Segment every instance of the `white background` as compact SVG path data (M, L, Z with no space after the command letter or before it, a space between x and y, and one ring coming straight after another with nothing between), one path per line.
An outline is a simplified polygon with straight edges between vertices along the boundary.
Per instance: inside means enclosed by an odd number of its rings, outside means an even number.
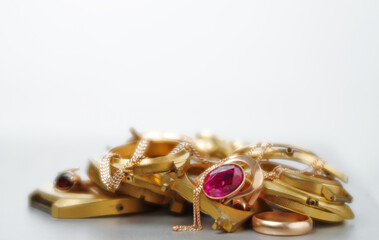
M272 141L296 144L310 149L351 177L347 188L356 199L352 207L358 217L343 226L315 230L309 237L373 237L375 220L372 212L378 213L379 189L376 184L379 166L378 144L379 140L379 1L345 1L218 1L72 0L42 0L30 1L1 0L0 5L0 139L1 187L5 190L1 202L1 229L4 239L27 237L79 237L83 238L124 237L119 230L126 228L129 233L135 231L139 237L163 236L133 223L133 217L168 237L223 237L209 230L198 233L171 234L170 228L174 221L168 213L148 217L132 216L125 225L114 218L76 221L56 220L27 207L27 195L37 187L51 181L59 171L76 166L85 168L88 157L103 153L107 145L116 146L129 137L128 128L134 126L138 131L159 130L172 130L192 136L200 130L207 129L225 138L251 141ZM233 236L265 238L251 231L238 232ZM114 224L112 230L99 228L98 223L107 225L110 221ZM190 223L191 216L179 220ZM99 232L91 235L95 228Z

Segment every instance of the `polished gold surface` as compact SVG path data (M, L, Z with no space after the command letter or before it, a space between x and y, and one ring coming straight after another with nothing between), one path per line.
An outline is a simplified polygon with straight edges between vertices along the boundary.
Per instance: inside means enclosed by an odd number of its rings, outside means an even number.
M303 235L309 233L312 229L313 224L312 219L307 216L295 213L285 212L263 212L257 214L253 216L252 221L253 229L258 232L264 234L271 235L286 236L290 236Z
M247 207L251 207L257 199L262 188L263 180L263 173L259 164L253 159L248 156L230 156L225 160L223 164L227 165L228 164L235 164L239 165L242 169L244 174L244 182L240 188L231 193L227 196L223 197L223 203L227 204L234 199L241 198L245 198L247 201Z
M298 189L286 184L279 180L275 180L271 181L265 181L264 185L262 198L266 200L278 205L283 208L296 212L310 216L313 218L325 221L336 222L342 221L345 219L351 219L355 217L351 210L347 205L342 202L334 202L327 200L322 196L314 194Z
M139 176L135 176L134 182L129 184L128 180L125 179L121 184L118 192L143 199L157 204L164 205L170 204L174 205L179 203L176 201L170 203L171 197L177 194L188 202L192 203L195 186L191 179L195 179L197 175L203 171L208 166L204 165L195 165L182 176L178 176L175 171L169 172L157 173L152 176L148 175L144 177ZM209 198L202 196L200 206L203 211L216 220L212 228L217 229L223 229L228 232L232 232L249 220L254 213L251 211L243 211L227 206ZM100 185L98 163L93 161L89 167L90 179ZM259 206L257 206L256 212L260 210ZM136 192L138 193L142 192L144 194L137 195ZM136 191L129 191L132 189ZM151 201L152 198L155 201Z
M352 197L347 193L339 182L331 177L320 175L316 175L302 171L297 171L287 166L280 165L286 169L275 179L266 179L264 183L264 187L262 192L262 196L265 200L282 208L310 216L313 218L324 221L335 222L339 222L348 219L352 219L354 216L350 208L344 203L352 201ZM261 167L266 173L280 166L275 163L265 162L261 162Z
M118 190L117 189L117 193L124 194L135 198L142 199L146 202L159 205L166 205L170 203L172 199L172 197L169 192L161 191L160 187L155 185L150 182L141 182L147 188L142 188L133 184L131 184L126 181L122 181ZM106 186L101 182L99 170L99 161L92 159L89 164L87 172L89 177L91 181L102 189L106 190ZM141 180L136 181L133 177L134 182L138 184Z
M263 156L263 159L278 159L291 160L306 164L306 165L316 167L314 168L323 170L327 174L336 177L345 182L348 180L347 176L333 167L327 163L323 161L315 154L307 150L291 145L284 144L274 143L271 148L266 151ZM252 151L250 145L236 150L233 154L247 154L253 157L258 157L261 152L259 149Z
M179 143L174 140L167 140L167 138L159 140L155 137L150 137L148 146L144 152L145 157L141 159L137 165L131 166L131 169L125 168L126 174L123 182L137 187L146 190L157 194L171 194L172 190L184 198L187 198L182 195L184 191L184 184L178 184L179 188L171 188L173 182L180 183L185 177L181 178L188 168L191 158L193 152L184 148L179 151L174 150ZM240 165L246 175L247 183L242 191L235 193L236 197L242 197L249 196L247 205L251 206L257 198L261 188L263 180L263 175L259 166L254 160L247 156L234 156L227 160ZM251 215L250 211L245 214L239 213L240 216L234 219L229 216L224 217L220 220L220 216L225 214L228 208L220 211L220 207L217 206L217 202L213 203L209 202L217 207L203 209L199 206L204 212L212 212L211 216L217 221L215 227L219 228L223 228L227 231L233 231L244 222L248 220ZM133 155L139 143L143 138L115 148L109 151L119 157L112 157L111 172L119 171L129 160ZM196 187L192 183L187 185L194 191ZM225 199L226 204L233 199ZM96 179L96 177L91 177L91 179Z
M347 181L347 177L343 173L332 167L311 151L287 144L260 143L248 146L245 142L228 141L208 133L203 133L192 139L179 134L162 132L151 132L140 134L132 129L132 137L127 143L111 149L104 157L91 160L88 167L89 182L82 183L78 175L71 171L69 179L74 186L66 188L45 187L34 192L30 198L31 205L47 211L56 218L81 218L114 215L148 211L158 207L166 207L176 213L184 213L193 202L194 219L193 225L173 227L177 230L197 231L202 229L200 211L215 219L212 229L222 229L227 232L233 232L250 220L253 215L254 229L259 232L272 235L298 235L308 233L312 228L312 220L308 217L327 222L339 222L355 217L347 203L352 202L352 197L338 180ZM229 194L221 198L209 196L203 191L204 178L214 169L227 164L237 165L243 171L243 182ZM282 164L271 162L271 159L288 160L306 164L309 168L300 170ZM268 213L273 206L288 210L294 213Z
M228 232L232 232L249 220L254 213L255 212L249 211L242 211L225 205L214 200L208 198L204 195L200 195L200 207L201 211L211 216L215 221L212 227L214 229L223 229ZM194 198L193 192L196 187L190 179L190 174L187 174L177 179L170 184L170 188L188 201L192 203Z
M117 215L128 214L149 211L155 209L150 205L146 204L144 201L134 198L117 194L108 194L94 186L89 185L85 190L74 192L64 192L57 190L51 185L44 187L37 190L30 195L30 204L35 207L50 213L54 218L84 218Z
M71 191L69 192L81 191L82 186L80 177L76 174L76 170L77 172L78 168L73 168L75 169L70 169L60 173L56 178L54 182L54 187L59 190L62 191ZM60 184L59 183L62 178L68 183L72 183L65 186L60 186Z
M244 197L248 197L246 202L248 207L252 208L251 207L257 198L262 186L263 178L263 174L261 169L259 165L256 161L251 158L247 156L231 156L220 161L212 166L208 168L204 168L205 170L195 178L196 185L193 190L193 194L192 196L194 220L192 225L188 225L176 226L173 229L176 231L198 231L202 229L200 213L201 210L207 210L202 208L201 203L203 194L209 199L220 200L221 203L226 204L234 199L240 199ZM243 177L244 179L240 186L232 192L222 198L217 198L208 196L203 190L203 186L205 177L212 171L224 165L228 165L233 164L239 166L243 172ZM234 231L236 228L229 230L230 231Z
M346 202L350 203L353 200L349 193L344 189L341 183L336 180L332 178L320 175L316 175L306 172L300 172L290 167L284 165L280 165L290 171L285 171L278 177L283 183L296 188L312 193L316 194L325 198L325 200L340 202ZM261 167L265 172L269 172L276 168L279 165L271 162L261 162Z
M262 198L268 203L287 210L301 214L309 216L316 220L327 222L335 223L342 222L346 219L345 218L337 214L327 211L323 210L304 204L288 199L281 197L277 197L273 195L268 195L262 194Z
M353 219L354 215L351 210L346 204L352 201L352 198L343 187L334 177L347 181L347 177L343 174L322 160L315 154L310 151L292 145L280 144L259 144L257 145L244 147L237 150L232 154L246 154L260 160L259 161L265 176L264 186L262 192L262 198L268 202L282 208L309 216L316 219L329 222L340 222L346 219ZM298 170L281 164L269 162L272 159L279 159L296 161L309 165L308 169ZM259 149L267 149L262 156ZM312 171L308 171L309 167Z

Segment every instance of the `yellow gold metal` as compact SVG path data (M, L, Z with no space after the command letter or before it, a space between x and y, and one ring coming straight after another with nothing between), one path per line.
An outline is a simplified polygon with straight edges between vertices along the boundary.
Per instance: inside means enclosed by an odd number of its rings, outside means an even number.
M227 196L222 200L227 203L234 198L238 198L250 195L250 198L247 203L250 207L258 196L261 186L263 180L263 176L262 171L257 162L248 156L244 155L239 155L237 156L232 156L221 160L208 168L200 175L193 192L193 224L188 226L174 226L173 229L175 231L198 231L202 229L201 218L200 214L201 208L201 202L202 196L200 195L203 191L203 184L206 176L211 172L221 166L229 164L237 163L241 164L241 168L245 167L244 176L244 180L246 178L250 181L247 185L248 187L238 193L237 194L235 190L229 197ZM266 148L262 148L262 154L257 158L261 157ZM251 181L252 179L253 177L255 181Z
M226 159L225 160L222 165L234 164L240 167L243 171L244 177L244 181L239 188L234 191L226 196L222 198L213 198L204 193L208 197L212 199L223 199L223 203L226 204L230 202L231 200L248 196L247 202L247 206L251 207L257 199L262 188L263 180L263 173L259 164L251 158L243 155L237 156L231 156Z
M202 133L193 139L178 134L163 132L149 132L140 134L131 128L132 138L125 144L111 149L103 158L91 160L88 169L88 175L91 182L82 183L77 175L73 175L72 181L75 185L66 191L60 191L51 186L35 191L30 198L31 204L47 211L56 218L80 218L122 214L147 211L151 210L153 205L168 207L172 212L181 213L193 203L194 218L192 226L178 226L173 229L196 231L202 229L200 211L209 215L215 220L212 228L232 232L245 223L256 213L271 210L267 203L323 221L338 222L355 217L346 203L352 202L352 197L334 177L346 182L347 177L310 151L292 145L264 143L248 146L243 142L229 142L210 134ZM312 229L312 220L294 213L264 213L253 218L254 228L260 232L273 235L293 235L304 234ZM236 190L222 198L215 198L207 195L203 190L204 179L210 171L227 164L235 164L243 170L244 181ZM270 159L292 160L303 163L313 168L313 173L304 170L300 171L283 165L269 162Z
M265 178L262 196L265 200L280 207L299 213L310 216L316 219L332 222L339 222L344 220L353 218L354 216L351 210L345 203L352 201L352 197L345 191L340 183L332 177L337 177L344 181L348 181L346 176L323 161L315 154L307 150L290 145L280 144L259 144L252 146L244 147L237 150L232 154L246 154L255 158L261 165L264 171ZM281 159L292 160L307 164L314 169L313 175L305 170L300 171L284 166L261 160L264 159ZM259 149L266 149L263 154Z
M313 175L307 172L301 172L297 171L290 167L284 165L280 165L282 167L285 169L278 178L285 183L291 186L301 190L316 194L316 195L323 196L326 200L338 202L346 202L350 203L353 200L349 193L344 189L341 183L334 179L321 175ZM276 164L271 162L265 162L261 161L261 166L264 172L269 172L278 167L279 165Z
M154 141L169 141L184 142L191 143L196 149L200 153L209 160L215 159L217 160L225 158L229 156L232 152L238 148L246 145L246 143L239 141L235 141L229 142L225 140L207 132L201 132L193 139L186 136L174 133L166 132L160 132L157 131L153 132L147 132L141 135L143 138Z
M287 210L301 214L306 215L321 221L330 222L341 222L345 220L346 219L337 214L327 211L318 209L311 206L300 203L299 202L288 199L285 198L272 195L267 195L263 194L263 199L267 202L274 205Z
M132 184L128 184L125 180L121 184L118 192L130 195L130 196L142 198L147 201L163 205L169 204L173 197L176 193L188 201L192 203L194 186L192 182L188 177L188 173L178 178L174 170L173 172L167 172L155 174L150 178L142 178L136 174L135 178L142 181L136 181ZM245 222L255 213L250 211L242 211L229 207L203 196L201 202L201 209L215 219L214 229L223 229L226 231L230 232L234 231ZM99 177L96 177L96 171L98 174L98 168L96 168L96 164L92 163L89 170L91 180L99 184ZM171 204L171 208L174 208L177 204L181 210L184 204L174 200ZM143 192L139 195L136 195L135 192ZM162 189L163 185L167 187L167 189ZM193 168L190 172L196 171ZM161 193L157 194L160 189ZM148 189L156 189L153 191Z
M240 168L243 174L243 178L242 182L238 188L237 188L232 192L225 196L220 197L216 197L208 195L204 190L203 193L206 197L207 197L211 199L218 200L222 200L223 203L226 204L233 200L231 197L235 198L235 195L238 194L245 185L246 179L246 175L245 171L241 166L237 164L232 164L234 165L239 168ZM222 165L233 165L230 163L225 163ZM260 185L262 186L263 180L263 174L261 174L262 176L262 180ZM241 198L244 196L239 196L236 198ZM260 190L261 186L258 190L259 192Z
M198 134L194 140L195 146L196 144L197 149L203 153L205 153L209 156L216 157L214 158L222 159L228 157L235 149L232 143L226 141L209 133L204 132L199 134Z
M342 202L335 202L327 200L322 196L317 195L293 187L289 185L278 179L271 181L264 181L263 198L266 199L268 195L282 198L297 202L306 206L317 209L322 211L329 212L339 215L343 219L351 219L355 217L351 210L347 205ZM326 218L322 218L319 214L315 214L307 208L302 212L298 212L321 220L328 221L330 220Z
M186 173L191 159L191 153L184 149L171 155L168 154L175 148L177 142L170 140L150 140L150 144L145 153L145 158L141 159L138 165L132 167L130 172L126 172L125 177L121 183L118 191L135 197L139 197L143 196L145 200L150 199L145 196L154 196L154 202L162 205L168 204L171 196L176 193L187 200L193 197L194 185L188 178ZM213 217L216 221L214 228L222 228L228 231L233 231L249 219L253 213L249 211L241 211L224 205L213 200L202 197L201 208L205 212ZM131 142L122 146L112 149L111 152L121 156L112 158L111 171L118 171L133 153L137 143ZM98 171L98 164L93 162L90 166L89 175L91 180L98 184L99 182ZM249 200L258 196L257 191L258 188L249 189L245 195L250 194ZM260 176L262 180L264 175L249 176L249 179ZM178 205L178 202L174 202L171 206ZM136 195L134 192L144 192ZM257 163L255 168L260 168ZM159 201L157 196L162 196ZM239 155L233 158L241 158ZM202 165L206 168L208 165ZM101 184L99 186L105 188Z
M295 146L284 144L274 143L265 152L262 157L264 159L281 159L292 160L300 162L313 167L318 170L322 170L328 175L336 177L345 182L347 182L347 176L320 159L317 155L309 151ZM252 151L251 146L247 146L236 150L233 154L237 154L242 155L247 154L255 158L261 154L260 150L256 148Z
M80 169L78 168L74 168L65 171L58 174L58 178L61 174L68 174L70 175L70 179L69 179L73 184L73 185L69 187L64 189L59 187L57 183L57 179L55 180L54 185L55 189L65 192L70 192L81 191L82 186L80 177L75 173Z
M30 204L35 207L50 213L54 218L84 218L104 216L127 214L150 211L154 208L138 199L120 195L110 194L105 192L87 182L87 188L82 190L81 192L66 192L58 191L51 185L39 189L32 193L30 197Z
M228 232L233 232L244 223L250 219L254 212L248 211L243 211L232 208L222 204L214 200L210 199L203 195L200 195L200 206L201 210L211 216L215 221L212 227L214 229L223 229ZM171 189L179 194L189 202L193 202L194 197L193 193L194 193L195 186L190 179L190 175L192 171L196 171L196 169L189 169L185 175L180 178L174 180L170 185L170 189Z
M135 176L131 181L135 182L128 182L127 178L122 181L117 191L117 193L125 194L132 197L139 199L143 199L143 201L154 204L161 205L167 205L172 203L173 198L175 198L174 193L166 191L162 191L160 187L150 181L144 181L144 179L139 176ZM88 175L91 181L102 189L106 189L106 186L101 182L99 170L99 163L100 162L93 158L88 167Z

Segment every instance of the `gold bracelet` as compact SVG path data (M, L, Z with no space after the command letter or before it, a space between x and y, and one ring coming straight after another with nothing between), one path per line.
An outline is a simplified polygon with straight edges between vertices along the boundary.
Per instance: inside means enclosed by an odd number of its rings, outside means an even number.
M262 198L280 207L302 214L307 215L313 218L325 221L332 222L340 222L346 219L350 219L354 218L354 215L350 208L345 204L340 202L334 202L325 200L323 197L297 189L291 186L287 185L277 179L272 181L264 181L264 187L262 193Z
M201 211L216 220L211 228L232 232L252 219L254 229L259 232L271 235L299 235L307 233L312 229L312 218L329 222L339 222L355 217L347 204L353 199L337 178L346 182L347 178L344 174L332 167L311 151L291 145L272 143L260 143L249 146L242 142L230 142L209 134L201 134L192 139L182 135L163 132L149 132L140 135L132 129L132 138L125 144L111 149L101 158L91 160L88 169L89 182L82 182L72 169L58 175L54 185L36 192L31 197L32 204L49 211L53 216L61 218L78 218L148 211L154 207L169 207L171 212L182 213L193 204L193 225L172 227L177 231L197 231L202 229ZM308 165L308 169L300 170L273 162L270 159L279 159L296 161ZM269 212L273 206L293 212Z
M287 212L263 212L257 214L253 216L252 220L253 228L257 232L269 235L288 236L302 235L308 233L312 230L313 223L311 218L300 214Z
M265 175L264 187L262 193L262 197L266 200L280 207L316 218L324 221L337 222L353 218L354 215L349 207L344 202L352 202L352 197L345 191L340 183L333 178L333 176L338 177L342 180L347 180L346 176L323 161L316 155L310 151L290 145L264 143L238 149L232 154L246 154L253 157L260 163ZM292 160L307 164L314 169L313 175L309 175L306 170L297 170L287 167L266 161L261 161L264 159L281 159ZM259 152L260 149L266 150Z
M245 156L232 156L221 161L209 161L202 159L203 153L198 151L189 141L180 142L166 138L162 139L153 138L147 139L141 137L126 144L112 149L104 157L102 163L99 168L101 182L100 186L104 187L108 190L126 193L132 196L137 196L129 191L136 188L149 193L150 196L163 195L170 194L174 192L189 201L194 203L194 216L196 220L193 226L176 226L174 230L185 230L196 231L202 228L200 217L200 209L208 214L216 220L213 228L222 228L228 232L235 231L237 227L241 225L249 219L254 212L248 211L242 211L223 205L237 198L245 198L249 207L253 207L255 201L258 197L263 181L263 174L259 165L251 157ZM205 188L203 192L203 183L211 170L225 170L224 167L232 167L233 171L241 170L241 182L235 186L236 188L231 191L226 195L221 197L215 195L211 192L207 193ZM199 173L198 182L188 179L187 174L190 161L193 157L204 166ZM96 164L92 164L92 175L91 180L97 183L99 178L96 174ZM137 156L141 156L138 161L132 162ZM191 189L191 195L189 195L188 189ZM200 198L203 199L200 204Z
M268 203L287 210L314 218L322 221L329 222L335 222L335 223L344 221L346 219L341 216L337 214L331 212L318 209L305 204L299 203L299 202L288 199L282 197L278 197L273 195L268 195L262 194L262 198Z
M345 182L349 181L348 180L347 176L330 165L324 161L319 157L315 154L307 150L296 146L284 144L274 143L264 143L259 145L259 147L249 146L238 149L233 152L233 154L246 154L254 158L260 157L261 153L260 148L266 148L263 155L260 159L280 159L291 160L306 164L306 165L311 166L317 171L321 171L330 176L336 177Z
M278 179L284 183L301 190L321 196L325 197L325 200L339 202L345 202L350 203L353 199L349 193L344 189L341 183L336 180L329 177L324 176L320 175L313 175L305 171L300 171L284 165L280 165L267 161L266 162L262 161L261 164L262 170L267 174L273 171L279 174L274 179Z

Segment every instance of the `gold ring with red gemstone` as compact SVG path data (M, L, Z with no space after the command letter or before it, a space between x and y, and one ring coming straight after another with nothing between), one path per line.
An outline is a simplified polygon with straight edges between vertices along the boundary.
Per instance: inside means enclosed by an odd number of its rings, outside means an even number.
M226 204L235 199L239 199L239 201L247 201L246 210L251 208L258 197L263 185L263 173L259 164L251 157L244 155L240 155L236 156L231 156L222 161L221 165L217 166L209 172L205 171L206 176L199 176L204 178L202 185L204 195L211 199L218 200L225 204Z
M80 189L81 185L81 181L79 177L79 176L74 172L78 170L78 168L73 168L75 169L70 169L63 172L59 173L55 180L54 185L55 189L66 192L71 191L76 191Z
M91 182L81 182L74 168L58 174L55 182L56 196L68 195L59 191L68 192L74 199L82 193L88 193L90 188L96 187L95 195L102 199L104 193L109 199L136 198L138 204L146 203L164 206L169 205L171 211L178 213L184 212L188 202L193 203L194 225L173 227L177 231L197 231L202 229L200 212L206 213L214 219L213 229L223 229L228 232L232 232L251 219L253 215L259 212L271 210L268 204L307 215L306 217L288 213L264 213L253 218L254 228L260 232L273 235L295 235L307 233L312 226L310 217L327 221L336 222L353 217L352 211L343 203L350 202L352 198L335 179L347 180L346 176L323 161L314 153L292 145L259 143L249 147L242 143L225 141L212 135L201 135L194 140L180 135L157 132L141 134L132 131L133 138L127 143L112 149L101 160L91 162L88 172ZM312 166L314 171L309 174L303 170L292 169L266 162L270 159L279 159L294 160ZM86 215L94 216L100 212L113 215L114 208L95 209L91 206L94 212ZM147 210L144 205L140 205L139 211ZM115 194L104 191L118 191ZM77 209L85 209L83 204ZM69 216L77 216L73 211ZM298 227L300 222L304 227ZM279 224L280 228L274 228Z

